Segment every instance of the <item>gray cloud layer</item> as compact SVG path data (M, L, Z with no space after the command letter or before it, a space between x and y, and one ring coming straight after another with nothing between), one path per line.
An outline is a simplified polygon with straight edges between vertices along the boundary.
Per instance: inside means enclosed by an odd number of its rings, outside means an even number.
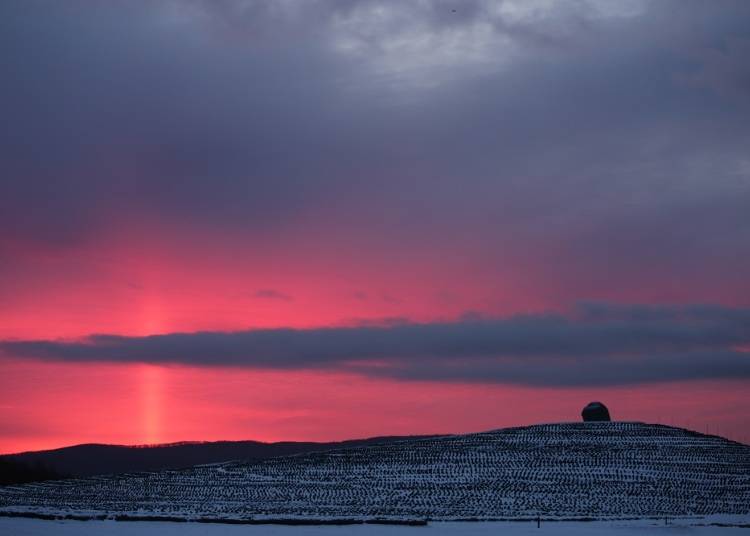
M750 298L743 276L750 268L750 163L750 95L747 84L750 2L728 0L532 2L528 0L403 2L399 0L288 1L191 0L108 2L30 0L0 3L0 56L3 61L0 199L0 256L13 241L65 247L106 238L107 231L137 219L221 231L290 233L347 229L342 251L376 250L376 255L427 248L455 249L473 243L486 267L550 265L563 286L587 286L597 296L616 283L630 290L658 281L660 289L709 287L701 299ZM675 299L676 291L666 290L654 299ZM24 270L7 262L2 269Z
M466 320L442 323L306 329L273 329L223 333L219 332L180 333L139 337L95 335L81 341L7 341L0 343L0 351L11 357L66 361L95 361L173 363L206 366L231 366L273 369L332 369L400 379L485 382L559 386L628 384L691 379L750 378L750 353L739 350L750 345L750 309L734 309L711 306L665 307L583 304L571 316L549 315L516 316L504 319L482 319L469 316Z

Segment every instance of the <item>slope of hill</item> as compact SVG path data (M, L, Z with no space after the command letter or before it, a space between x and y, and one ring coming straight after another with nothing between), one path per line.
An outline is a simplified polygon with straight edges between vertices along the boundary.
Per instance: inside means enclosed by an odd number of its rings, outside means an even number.
M0 488L0 512L45 512L57 515L112 516L162 516L186 519L426 519L494 519L531 517L572 518L674 517L715 514L750 514L750 446L671 427L638 423L604 422L541 425L466 435L407 440L375 445L246 462L200 466L187 470L93 478Z
M31 464L0 457L0 486L10 484L17 484L66 478L72 476L59 473L40 463L35 464Z
M94 444L85 444L51 450L28 452L16 454L0 455L0 464L4 463L47 468L49 472L77 477L84 477L98 475L186 468L191 466L235 460L263 459L315 451L321 451L402 440L407 438L395 436L322 443L310 442L284 442L268 443L252 441L189 442L148 446L133 446Z

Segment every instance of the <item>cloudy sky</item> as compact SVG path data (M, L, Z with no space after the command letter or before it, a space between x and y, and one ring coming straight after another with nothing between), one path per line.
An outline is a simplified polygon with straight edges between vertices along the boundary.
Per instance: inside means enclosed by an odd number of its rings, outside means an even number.
M11 0L0 3L0 104L0 453L90 441L138 443L209 439L332 439L383 434L457 432L577 418L589 399L603 399L615 418L664 422L750 441L746 391L750 385L750 3L743 0L329 0L68 0Z

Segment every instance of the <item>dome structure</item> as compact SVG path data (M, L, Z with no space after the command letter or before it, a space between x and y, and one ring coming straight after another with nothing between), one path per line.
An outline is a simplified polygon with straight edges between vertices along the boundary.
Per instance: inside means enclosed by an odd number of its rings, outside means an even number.
M611 421L610 415L608 409L603 403L596 401L590 403L582 410L581 414L584 422L605 421Z

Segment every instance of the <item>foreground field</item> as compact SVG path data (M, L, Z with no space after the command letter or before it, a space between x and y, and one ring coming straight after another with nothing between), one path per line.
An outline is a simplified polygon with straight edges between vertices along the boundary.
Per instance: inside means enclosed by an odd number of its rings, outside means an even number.
M747 534L749 529L705 524L712 522L726 524L748 522L750 519L674 520L665 526L662 522L648 520L615 522L544 522L539 529L534 522L435 522L423 527L359 525L351 526L305 526L299 527L264 525L232 525L158 522L74 521L51 521L17 518L0 518L0 533L16 536L131 536L135 535L186 536L306 536L427 536L492 536L500 534L507 536L536 535L625 536L671 535L706 536L727 536Z
M139 518L143 521L185 520L370 520L374 519L454 521L470 519L495 520L542 517L564 519L674 518L723 514L750 515L750 446L681 429L640 423L558 423L474 434L409 440L386 444L262 460L201 466L186 470L102 477L0 488L0 512L90 518Z

